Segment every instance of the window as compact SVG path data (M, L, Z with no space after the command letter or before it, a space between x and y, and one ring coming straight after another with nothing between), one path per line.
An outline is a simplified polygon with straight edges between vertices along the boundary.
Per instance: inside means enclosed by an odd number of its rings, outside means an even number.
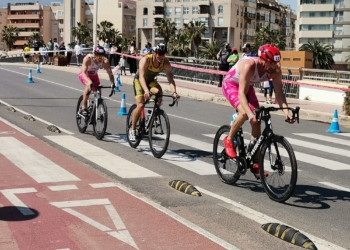
M189 22L189 19L183 19L183 23L186 24L190 23Z
M62 20L61 18L59 21L60 24L63 24L64 22L63 18Z
M87 20L87 24L90 25L88 24L93 24L93 20Z
M198 6L194 6L193 8L192 6L192 14L198 14Z
M218 17L218 26L223 26L223 17Z
M148 8L143 8L143 15L148 15Z
M238 19L236 22L236 27L240 26L239 25Z
M223 7L224 6L220 5L218 7L218 14L223 14Z
M183 10L183 14L189 14L189 7L184 7Z
M174 21L176 25L176 27L180 27L181 23L181 19L179 18L175 18Z
M175 7L175 15L181 15L181 7Z
M61 16L65 13L63 11L57 11L57 16Z
M167 17L172 16L172 8L171 7L167 7L166 9L165 7L165 14Z
M239 8L237 8L237 15L239 15Z
M223 31L222 34L222 38L227 38L227 31Z
M148 25L148 19L147 18L143 18L143 27L147 27Z
M290 58L284 58L281 60L286 61L290 61Z

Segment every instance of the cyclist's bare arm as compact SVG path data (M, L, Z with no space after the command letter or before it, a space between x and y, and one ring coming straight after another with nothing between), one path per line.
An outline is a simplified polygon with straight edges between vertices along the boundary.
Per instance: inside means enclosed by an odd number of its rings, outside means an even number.
M237 69L240 75L239 80L239 90L238 97L241 105L243 109L247 116L249 116L252 112L250 109L248 101L246 96L248 92L250 85L250 79L254 76L255 70L255 64L254 60L244 60L239 64L238 69Z
M149 92L145 78L146 70L149 66L149 59L148 57L144 57L140 60L139 65L139 74L138 72L139 77L139 81L145 93Z
M106 59L104 59L102 66L105 69L109 76L110 80L110 81L114 86L114 78L110 65L109 61L106 57Z
M91 63L91 60L89 56L88 55L84 57L82 65L82 76L85 81L86 86L87 85L90 85L92 82L90 78L88 77L86 73L88 69L88 67Z
M176 93L176 87L175 82L173 77L172 68L170 63L168 59L166 57L164 60L163 68L166 74L167 79L173 93Z

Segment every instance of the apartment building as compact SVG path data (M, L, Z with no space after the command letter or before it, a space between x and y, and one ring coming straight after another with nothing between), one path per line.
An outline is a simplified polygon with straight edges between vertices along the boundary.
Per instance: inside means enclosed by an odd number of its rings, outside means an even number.
M98 0L97 13L97 22L98 24L103 21L108 21L113 23L113 28L119 31L122 35L124 37L130 38L136 35L136 5L135 1L129 0ZM87 24L87 25L91 30L91 36L93 36L93 20L95 17L94 13L96 9L94 5L84 0L64 0L64 29L65 31L63 36L65 41L73 41L73 38L71 34L72 27L75 27L78 22Z
M298 48L302 45L310 41L311 42L317 40L333 46L333 51L332 53L335 63L338 64L338 69L345 69L345 63L346 57L350 55L350 0L300 0L298 3L298 22L299 26L298 37Z
M8 12L6 8L0 8L0 31L4 29L4 26L8 25L7 24L7 16ZM7 46L4 40L1 39L1 36L0 39L0 51L5 51L3 50L7 49Z
M289 6L280 4L275 0L192 0L137 0L137 18L136 23L138 39L141 43L139 46L147 41L156 44L164 39L156 32L160 22L163 18L168 18L175 23L178 29L182 28L184 24L193 21L200 21L208 27L207 31L203 36L201 40L210 42L214 39L227 41L232 46L241 48L244 43L254 43L255 32L262 26L269 25L271 29L277 29L284 33L287 37L287 46L292 48L295 47L295 21L297 17L295 11L290 9Z

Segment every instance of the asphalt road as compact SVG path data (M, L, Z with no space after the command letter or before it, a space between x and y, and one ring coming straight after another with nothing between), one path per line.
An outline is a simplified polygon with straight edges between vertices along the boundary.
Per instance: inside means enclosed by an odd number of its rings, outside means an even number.
M109 139L109 136L98 142L92 134L91 125L86 134L79 134L75 121L75 110L78 99L84 89L76 74L46 69L40 74L35 74L35 66L30 66L0 66L0 116L51 145L85 163L86 167L96 169L99 173L140 193L226 241L242 249L296 249L298 248L271 235L260 229L264 216L295 227L317 242L319 249L350 249L350 245L348 237L350 229L350 196L349 171L350 129L341 128L346 136L325 133L330 124L301 120L299 124L290 125L285 123L282 116L272 115L274 132L289 138L294 150L307 158L301 162L297 157L299 170L297 187L293 196L286 202L281 204L271 201L265 193L260 183L249 173L243 177L233 186L222 183L215 174L203 175L178 167L175 162L159 159ZM197 161L198 165L204 163L211 164L214 171L211 153L191 146L187 139L199 140L203 145L212 144L213 138L207 135L213 135L222 124L229 124L233 109L229 107L181 97L180 106L169 108L166 100L163 107L170 119L172 135L183 136L183 142L170 142L168 149L179 154L179 160ZM53 133L46 130L47 122L64 129L63 133L68 134L101 148L159 174L162 178L122 178L107 171L96 164L89 161L82 155L78 155L46 138ZM107 99L107 90L104 90L104 97L107 103L109 116L107 131L109 135L125 135L125 126L126 116L117 116L120 106L121 94L126 93L127 110L134 103L133 90L130 85L119 87L122 91ZM185 180L199 188L203 192L203 197L194 197L175 190L168 186L171 180ZM7 104L32 115L38 121L32 122L23 119L22 112L10 112L5 109ZM34 83L26 83L29 68L33 69ZM249 132L249 124L245 124L243 130ZM347 170L334 170L339 165ZM102 80L102 85L109 85L108 81Z

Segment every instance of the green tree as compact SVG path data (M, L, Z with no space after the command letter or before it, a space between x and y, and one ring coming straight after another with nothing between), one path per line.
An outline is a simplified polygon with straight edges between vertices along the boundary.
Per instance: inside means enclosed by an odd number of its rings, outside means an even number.
M4 40L7 45L8 49L11 50L13 46L13 45L18 39L18 32L19 34L18 28L10 25L8 26L5 25L3 31L2 29L0 36L1 34L1 39Z
M312 43L310 42L306 43L308 44L303 44L299 49L299 51L307 51L312 53L313 55L313 68L326 69L331 69L332 65L336 64L335 63L332 54L330 53L332 50L332 46L328 44L324 44L318 41L319 40L315 40Z
M169 46L168 51L169 49L169 55L174 56L183 57L187 57L190 52L190 47L189 45L191 41L189 36L187 34L184 29L180 29L179 32L171 37L169 42Z
M120 44L122 40L122 34L117 30L113 28L110 31L110 41L114 43L115 44Z
M86 26L88 25L78 22L77 25L78 26L72 27L72 36L78 40L81 44L87 44L90 42L91 38L91 30Z
M158 33L164 38L164 42L167 47L169 42L169 41L172 36L175 35L176 30L176 23L171 21L170 19L162 19L159 26L157 28Z
M114 36L115 31L113 27L113 23L112 23L108 21L103 21L99 23L101 24L97 24L97 36L99 39L100 40L105 41L105 39L108 39L110 41L114 38L115 34Z
M258 48L262 45L267 44L271 44L277 47L281 50L285 50L286 46L286 39L285 35L281 34L279 30L270 30L269 26L263 26L256 32L255 37L255 45L253 49L256 52Z
M199 54L200 58L202 58L210 60L217 60L217 55L220 50L221 49L222 49L225 42L226 41L216 40L211 43L207 42L202 46L199 47Z
M184 24L185 29L195 47L195 57L198 57L198 48L202 41L202 37L207 29L205 25L200 21L192 21L187 24Z
M35 40L38 42L40 47L43 47L41 46L45 43L44 42L42 38L39 33L34 32L33 34L29 36L28 40L28 44L31 48L32 47Z

